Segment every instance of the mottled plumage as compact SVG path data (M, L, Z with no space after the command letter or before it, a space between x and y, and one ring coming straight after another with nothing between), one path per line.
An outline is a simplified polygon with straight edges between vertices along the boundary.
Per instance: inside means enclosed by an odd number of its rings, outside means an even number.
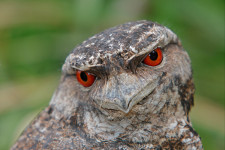
M135 22L131 22L108 29L90 38L75 48L67 58L63 67L61 81L58 88L55 92L49 105L24 131L12 149L124 149L202 149L201 141L199 136L192 127L189 117L189 112L193 104L194 86L192 78L192 73L189 56L183 48L177 36L169 29L159 24L148 21L139 21ZM163 54L163 59L160 65L154 66L148 66L142 63L143 59L152 51L157 47L161 47ZM95 82L89 87L82 86L76 79L76 70L86 71L96 76Z

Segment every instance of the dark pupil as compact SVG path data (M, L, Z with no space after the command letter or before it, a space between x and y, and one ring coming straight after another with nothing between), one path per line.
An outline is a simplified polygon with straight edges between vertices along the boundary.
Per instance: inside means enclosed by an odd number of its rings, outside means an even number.
M157 60L158 56L158 53L156 51L152 51L149 55L150 59L154 61Z
M85 72L81 72L80 76L82 80L86 82L87 80L87 74L86 76Z

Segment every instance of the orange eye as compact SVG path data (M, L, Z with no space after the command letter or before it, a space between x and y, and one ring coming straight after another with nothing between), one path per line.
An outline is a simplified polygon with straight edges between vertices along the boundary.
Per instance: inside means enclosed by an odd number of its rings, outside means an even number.
M89 73L82 71L77 70L76 75L77 79L79 82L79 83L85 87L87 87L91 86L94 82L96 77L93 75Z
M162 61L163 58L162 51L160 48L156 48L156 49L149 53L143 61L144 64L151 66L155 66L159 65Z

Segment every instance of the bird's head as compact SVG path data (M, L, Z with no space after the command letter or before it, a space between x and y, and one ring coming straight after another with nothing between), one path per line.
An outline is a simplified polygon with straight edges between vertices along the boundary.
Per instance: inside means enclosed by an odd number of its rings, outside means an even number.
M187 114L192 104L194 89L192 81L192 73L189 56L183 48L177 36L169 29L159 24L148 21L137 21L128 23L111 28L91 37L75 48L66 59L62 69L62 77L61 82L52 99L50 104L68 116L79 109L88 111L88 109L96 109L106 115L111 116L123 116L133 113L143 115L149 113L155 114L160 113L162 109L174 107L174 112L170 112L175 114L177 109L183 109L184 115Z

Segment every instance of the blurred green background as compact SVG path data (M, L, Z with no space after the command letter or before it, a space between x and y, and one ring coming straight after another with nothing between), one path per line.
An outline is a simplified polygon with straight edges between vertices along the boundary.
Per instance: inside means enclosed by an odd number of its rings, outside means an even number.
M192 64L194 72L194 78L196 86L195 105L192 110L191 116L194 127L200 135L205 149L218 150L224 149L224 116L225 112L224 99L224 30L224 0L185 0L172 0L168 1L162 0L157 0L153 1L147 0L41 0L37 1L33 0L0 0L0 150L9 149L9 148L21 132L37 113L47 106L50 99L59 82L61 69L64 60L70 51L78 44L89 37L101 31L110 27L130 21L141 20L151 20L157 22L166 26L173 30L181 39L184 47L188 52L192 60Z

